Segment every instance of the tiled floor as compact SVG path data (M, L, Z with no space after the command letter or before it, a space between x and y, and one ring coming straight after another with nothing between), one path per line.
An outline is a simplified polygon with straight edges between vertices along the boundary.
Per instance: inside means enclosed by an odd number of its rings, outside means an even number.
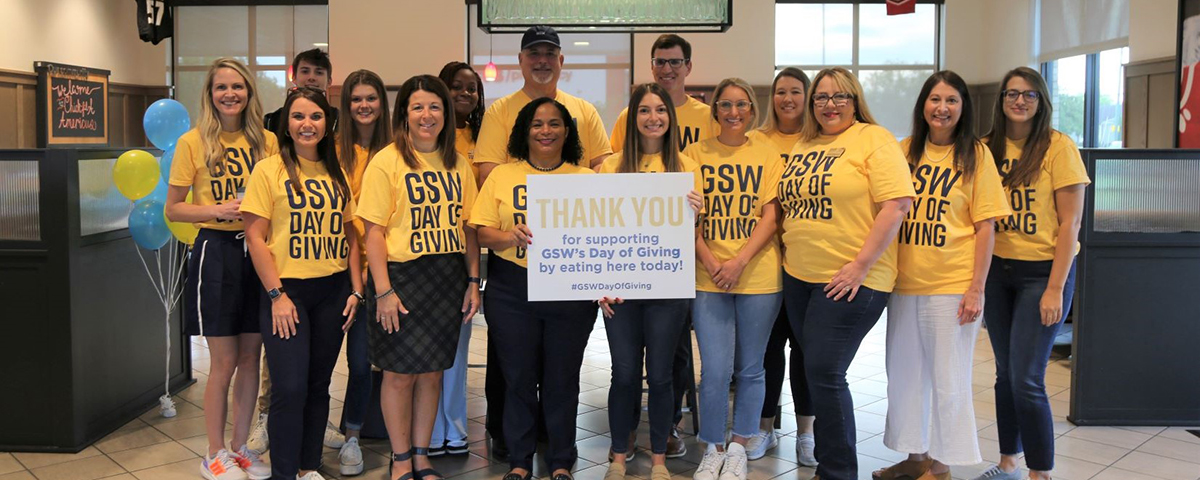
M208 368L207 348L198 340L191 344L198 383L177 395L178 417L162 419L155 408L78 454L0 453L0 480L38 479L43 480L137 479L146 480L198 479L200 456L206 447L201 404ZM1058 434L1055 479L1069 480L1200 479L1200 439L1181 428L1145 427L1076 427L1067 422L1070 372L1068 361L1056 357L1048 367L1047 382ZM883 446L882 435L887 404L884 353L884 324L882 320L866 339L849 372L856 410L860 478L869 479L871 471L904 458ZM578 443L580 458L575 470L578 480L598 480L603 477L609 443L606 406L610 363L603 325L599 320L591 337L582 371ZM507 470L506 465L488 457L483 426L486 402L483 396L483 369L471 368L468 379L471 454L465 457L442 457L434 460L435 466L450 479L459 480L499 479ZM985 331L980 337L975 356L975 402L983 464L953 469L955 479L971 478L999 459L992 391L994 364ZM774 478L807 480L815 473L809 467L796 468L794 449L795 416L784 413L781 446L760 460L750 462L750 480L764 480ZM387 479L388 444L382 440L364 441L367 471L360 479ZM692 436L686 437L689 453L681 459L668 461L668 467L678 480L690 479L702 452ZM347 377L343 358L333 377L330 419L340 418ZM468 363L478 365L485 364L484 346L487 330L482 317L477 317ZM629 474L640 479L649 476L649 457L640 454L630 467ZM337 479L337 451L326 449L324 475ZM638 444L648 444L647 424L642 422ZM789 412L791 399L785 387L783 411Z

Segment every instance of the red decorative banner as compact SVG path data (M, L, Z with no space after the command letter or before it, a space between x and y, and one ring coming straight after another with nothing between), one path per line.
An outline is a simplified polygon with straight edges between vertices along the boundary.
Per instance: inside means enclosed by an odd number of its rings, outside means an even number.
M916 0L886 0L887 10L887 15L898 15L915 13Z

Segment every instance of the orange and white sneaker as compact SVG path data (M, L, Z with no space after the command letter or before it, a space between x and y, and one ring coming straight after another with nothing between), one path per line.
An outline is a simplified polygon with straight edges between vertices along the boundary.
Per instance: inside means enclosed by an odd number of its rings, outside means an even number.
M208 480L248 480L249 478L246 473L238 464L227 449L222 449L214 455L202 459L201 472L203 477Z
M264 480L271 478L271 468L255 452L251 450L245 445L244 445L231 454L239 466L251 480Z

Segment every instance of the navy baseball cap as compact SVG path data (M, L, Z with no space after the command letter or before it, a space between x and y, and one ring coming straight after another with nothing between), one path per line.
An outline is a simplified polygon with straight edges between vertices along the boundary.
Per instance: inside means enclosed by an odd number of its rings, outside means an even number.
M521 50L527 49L537 44L545 43L553 46L557 48L561 48L560 40L558 34L553 28L543 25L538 25L529 28L524 34L521 41Z

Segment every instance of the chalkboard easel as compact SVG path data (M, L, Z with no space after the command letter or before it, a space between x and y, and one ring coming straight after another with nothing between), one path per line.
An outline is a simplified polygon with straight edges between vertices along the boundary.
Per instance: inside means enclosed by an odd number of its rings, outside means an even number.
M108 119L108 85L109 71L47 62L35 62L34 67L38 75L37 130L39 147L72 146L84 145L95 146L106 146L109 142Z

